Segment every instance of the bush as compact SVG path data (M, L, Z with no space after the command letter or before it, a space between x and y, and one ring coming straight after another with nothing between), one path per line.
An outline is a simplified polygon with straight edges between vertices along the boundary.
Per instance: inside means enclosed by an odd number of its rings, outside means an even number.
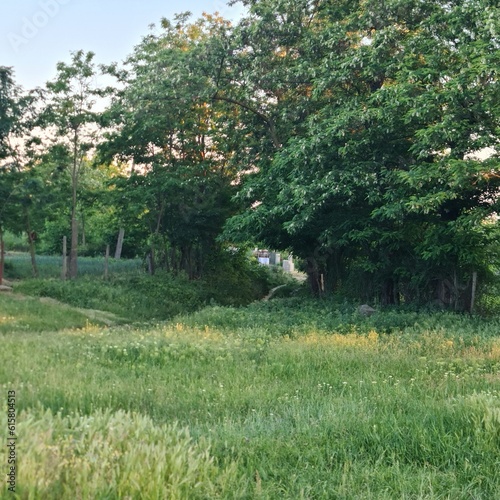
M477 311L481 314L487 316L496 316L500 315L500 276L497 276L488 283L482 287L476 306Z
M6 251L27 252L29 251L29 245L26 234L19 235L15 235L9 232L5 232L3 236L4 243Z
M166 272L152 276L137 273L128 275L113 277L108 281L90 276L85 276L76 280L69 280L45 279L25 281L17 285L16 290L30 295L51 297L77 307L110 311L122 317L138 320L165 319L181 313L193 311L204 305L200 282L191 282L184 276L174 277Z
M262 298L268 293L270 289L276 286L290 282L291 278L283 273L281 269L277 269L261 265L254 258L249 258L245 249L220 249L212 258L207 267L207 271L204 277L205 289L205 297L216 302L221 305L234 306L241 306Z
M122 317L136 320L167 319L179 314L191 312L211 303L227 306L242 306L263 298L272 288L285 283L293 283L296 289L296 282L280 270L263 266L248 258L244 251L233 252L222 250L209 262L203 280L189 280L183 272L176 275L165 271L158 271L153 277L140 270L141 263L138 259L117 261L110 259L109 266L110 280L103 280L104 259L87 257L79 258L79 279L63 281L59 279L61 268L61 257L37 256L40 277L49 279L31 279L31 265L28 254L10 255L6 276L13 278L27 278L16 286L16 290L30 295L50 297L77 307L103 310L112 312Z

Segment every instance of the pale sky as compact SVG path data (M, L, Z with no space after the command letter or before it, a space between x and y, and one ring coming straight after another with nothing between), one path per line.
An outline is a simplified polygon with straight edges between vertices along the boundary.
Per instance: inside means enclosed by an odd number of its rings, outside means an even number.
M193 13L193 20L200 16L204 11L210 13L218 11L223 17L237 21L244 11L241 4L232 7L228 6L226 0L10 0L0 0L0 66L13 66L15 73L15 81L27 90L42 85L55 76L57 62L62 61L69 62L71 51L83 50L96 52L96 63L109 63L123 60L149 31L149 24L159 24L162 17L172 19L175 13L189 11Z

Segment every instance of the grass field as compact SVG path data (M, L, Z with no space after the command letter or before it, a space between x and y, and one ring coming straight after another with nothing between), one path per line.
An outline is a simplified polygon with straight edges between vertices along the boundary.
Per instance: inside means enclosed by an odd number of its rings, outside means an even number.
M30 254L22 252L7 252L5 257L6 267L6 274L9 278L20 279L32 278L32 268ZM62 270L62 256L37 255L36 260L40 278L59 278ZM80 257L78 260L78 272L80 276L103 276L105 270L104 257ZM144 266L140 259L125 259L117 260L110 258L108 262L108 270L111 275L121 274L129 272L135 272L139 270Z
M15 497L3 488L3 498L152 498L248 498L277 499L322 498L369 499L415 498L500 499L500 321L447 314L390 311L362 319L349 304L283 298L238 309L213 307L156 324L99 326L75 311L65 310L58 320L57 304L28 300L24 310L22 297L0 296L0 383L6 402L9 389L16 391L18 473ZM1 442L7 441L5 422L0 429Z

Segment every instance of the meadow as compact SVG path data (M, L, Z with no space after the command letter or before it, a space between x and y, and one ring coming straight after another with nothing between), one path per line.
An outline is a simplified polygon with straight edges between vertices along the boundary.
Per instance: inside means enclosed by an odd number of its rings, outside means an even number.
M20 251L12 251L6 253L6 274L12 279L26 279L32 277L32 268L30 254ZM46 255L37 255L36 260L40 278L59 278L61 274L62 264L62 256ZM79 276L103 276L105 267L104 258L100 257L80 257L78 262L79 266ZM109 262L109 273L113 275L134 272L141 270L143 264L140 259L124 259L116 260L110 257Z
M447 314L389 310L364 319L350 303L293 298L256 302L244 308L210 306L163 321L107 326L68 306L15 295L1 295L0 300L0 384L6 402L9 390L16 391L18 472L15 496L2 484L2 498L168 499L225 498L257 499L344 498L409 499L419 498L500 499L500 320ZM7 441L5 420L0 429L1 442Z

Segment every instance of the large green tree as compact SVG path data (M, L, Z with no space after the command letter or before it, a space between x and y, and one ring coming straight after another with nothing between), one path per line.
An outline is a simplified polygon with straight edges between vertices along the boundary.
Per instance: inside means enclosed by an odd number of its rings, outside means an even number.
M44 187L33 164L34 154L31 133L35 125L36 115L36 95L32 93L27 93L14 83L12 68L0 67L0 241L5 229L17 234L26 233L29 244L34 277L37 275L35 252L36 229L40 228L43 218L43 209Z
M57 74L54 80L47 83L43 92L44 108L40 116L38 125L44 128L43 141L45 145L45 151L52 150L59 163L68 173L70 180L70 188L69 199L71 226L69 272L70 278L76 278L78 271L78 232L79 228L78 211L79 184L83 170L92 151L98 142L99 131L97 127L99 120L99 115L96 110L96 103L103 93L95 86L96 71L93 52L78 51L73 53L70 64L60 62L57 66Z
M11 134L16 125L18 119L17 96L19 91L14 82L12 68L2 66L0 69L0 182L0 243L3 242L3 232L7 221L11 219L11 214L9 214L9 210L12 205L12 195L14 191L16 183L13 154L14 154L11 142Z
M272 246L288 246L306 260L311 286L315 292L356 282L369 298L377 297L386 304L404 300L428 300L438 292L441 300L459 307L463 289L473 273L484 271L498 224L485 222L498 208L499 185L497 152L499 127L498 46L498 6L491 1L449 2L390 1L375 5L367 2L288 2L284 0L249 1L250 15L241 26L255 37L274 22L273 48L268 46L270 37L262 36L262 42L250 44L254 68L262 67L262 81L270 71L269 60L279 61L281 54L295 54L282 68L286 79L302 68L306 76L303 123L293 127L293 119L274 127L283 131L276 152L254 163L259 172L249 177L241 194L254 207L230 222L230 235L245 230ZM282 100L267 94L268 113L276 115L290 104L301 111L295 99ZM486 147L491 157L486 160L474 156ZM284 88L291 92L295 89L285 83ZM281 84L278 76L271 83Z
M214 248L216 239L226 218L233 213L231 198L235 172L231 165L236 139L230 136L237 123L231 107L221 100L212 100L213 92L210 74L216 70L220 61L219 43L229 29L229 24L220 17L207 15L195 22L190 22L188 14L180 14L173 22L163 19L159 33L147 35L126 62L124 69L110 68L123 86L117 93L106 117L117 127L108 137L103 154L122 161L130 162L133 170L128 179L118 183L123 201L123 220L140 219L149 230L149 245L152 271L158 263L174 271L182 269L192 277L201 275L207 257Z

